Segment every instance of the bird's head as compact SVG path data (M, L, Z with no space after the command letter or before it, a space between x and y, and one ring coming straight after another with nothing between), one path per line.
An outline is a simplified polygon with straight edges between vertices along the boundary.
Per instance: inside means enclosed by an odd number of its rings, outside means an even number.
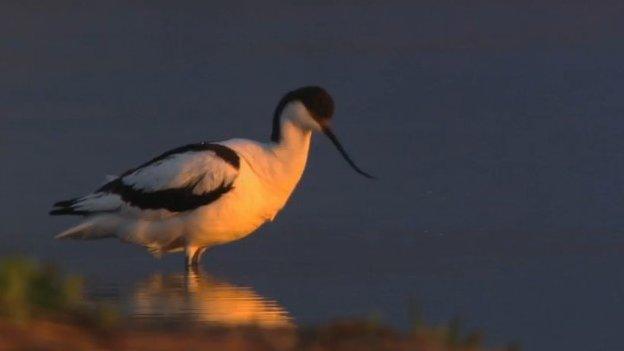
M327 136L348 163L355 171L368 178L375 178L363 171L356 165L343 147L330 127L330 123L334 113L335 107L334 102L330 94L323 88L316 86L307 86L289 92L283 96L278 104L274 113L273 126L273 130L271 138L274 142L279 142L281 137L281 124L283 119L287 119L291 121L303 130L321 132Z

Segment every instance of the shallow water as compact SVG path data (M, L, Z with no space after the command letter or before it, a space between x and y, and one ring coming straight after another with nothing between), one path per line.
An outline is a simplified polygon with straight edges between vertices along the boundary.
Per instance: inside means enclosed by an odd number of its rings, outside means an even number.
M621 349L620 327L624 322L623 196L624 162L624 82L621 3L524 5L475 3L469 7L441 1L391 4L309 4L298 6L267 2L261 9L189 2L175 9L154 1L151 5L100 4L98 8L60 2L55 5L0 5L2 33L0 95L0 254L25 253L56 262L65 269L86 276L90 295L119 305L131 316L146 322L202 321L315 324L341 317L371 317L400 328L408 328L416 305L427 321L443 323L459 315L466 329L482 328L492 345L516 340L528 350ZM357 162L380 179L373 183L353 173L322 136L315 137L307 171L291 201L276 220L245 240L208 251L201 276L185 277L180 255L154 260L142 250L115 242L56 242L50 238L76 219L47 217L50 203L94 190L108 174L117 174L170 148L191 142L240 136L267 140L274 105L285 91L310 82L328 87L338 103L334 129Z
M233 285L227 282L215 278L203 271L168 274L156 273L138 282L128 291L124 291L127 287L112 283L90 285L91 290L89 296L94 301L116 305L125 302L126 308L123 312L136 321L151 324L163 323L168 324L177 323L205 325L235 326L246 325L254 325L267 328L281 328L293 326L292 319L286 310L275 301L259 295L250 287Z

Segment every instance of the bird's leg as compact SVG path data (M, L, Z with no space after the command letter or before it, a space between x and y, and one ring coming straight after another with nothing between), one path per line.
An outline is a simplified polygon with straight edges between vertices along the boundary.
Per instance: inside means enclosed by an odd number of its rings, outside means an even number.
M185 249L186 256L185 259L185 268L188 270L197 267L198 260L196 258L197 254L199 253L201 249L199 247L187 245Z
M194 255L192 259L192 264L198 267L201 257L206 250L208 248L204 247L203 247L196 250Z
M201 255L205 252L206 248L207 247L186 246L186 266L187 270L190 268L196 269L198 266L200 261Z

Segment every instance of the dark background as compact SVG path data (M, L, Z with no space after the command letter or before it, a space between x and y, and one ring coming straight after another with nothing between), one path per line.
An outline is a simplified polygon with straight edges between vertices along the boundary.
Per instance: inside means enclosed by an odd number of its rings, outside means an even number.
M108 174L117 174L172 147L196 141L246 137L268 141L272 110L283 93L302 85L319 84L330 90L337 103L335 129L357 162L380 179L373 183L353 173L322 135L315 138L308 168L298 190L277 220L241 242L215 249L206 256L206 268L278 300L301 324L322 322L338 316L375 314L388 324L407 326L409 301L419 301L428 320L445 321L459 314L470 327L482 328L495 345L517 340L529 350L616 349L623 346L623 249L624 91L624 4L618 1L584 2L393 1L211 2L108 1L0 2L0 254L23 252L57 261L71 270L127 286L156 270L179 270L179 255L156 262L141 250L112 241L83 243L54 242L51 237L76 219L47 217L51 202L94 190Z

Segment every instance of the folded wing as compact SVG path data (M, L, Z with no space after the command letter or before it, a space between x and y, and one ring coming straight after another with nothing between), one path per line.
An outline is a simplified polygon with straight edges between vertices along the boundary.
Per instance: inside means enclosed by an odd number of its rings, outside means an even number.
M91 194L71 200L57 202L50 214L55 215L92 215L100 213L118 213L131 216L145 216L147 211L152 216L165 215L169 216L192 210L210 204L232 189L239 170L240 162L238 155L230 148L216 143L198 143L184 146L167 152L134 169L129 170L119 177L110 181Z

